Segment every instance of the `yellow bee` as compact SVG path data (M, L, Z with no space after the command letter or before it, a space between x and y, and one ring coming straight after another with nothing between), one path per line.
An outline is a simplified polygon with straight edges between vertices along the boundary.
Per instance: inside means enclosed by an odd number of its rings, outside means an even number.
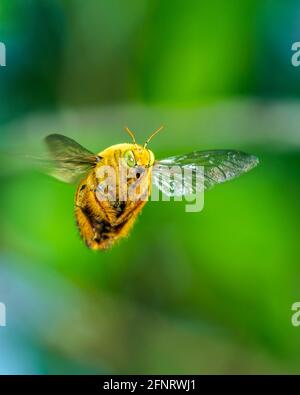
M195 170L200 166L204 169L201 178L203 189L209 189L215 184L224 182L250 170L258 164L258 159L254 156L238 151L226 150L197 151L187 154L170 157L156 162L153 152L148 148L148 143L162 128L157 129L147 140L144 145L137 144L133 133L127 126L125 131L132 137L132 143L126 143L114 145L96 154L89 151L70 138L59 134L50 134L45 140L52 158L52 168L49 174L65 182L75 182L81 177L75 196L75 214L78 227L82 238L88 247L95 250L104 250L109 248L118 240L128 235L138 215L150 197L152 183L167 196L181 196L190 193L196 193L199 187L196 181L200 176ZM182 170L192 170L192 175L185 186L176 174ZM167 170L172 166L176 166L171 177Z

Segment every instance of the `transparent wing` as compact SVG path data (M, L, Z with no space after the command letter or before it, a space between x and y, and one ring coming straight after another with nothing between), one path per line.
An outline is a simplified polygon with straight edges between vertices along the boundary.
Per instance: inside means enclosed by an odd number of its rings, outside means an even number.
M46 168L48 173L59 180L70 183L75 182L98 162L99 158L91 152L83 147L74 140L59 134L52 134L45 137L45 142L49 151L50 158L41 158L38 160L43 167Z
M204 189L210 189L215 185L235 178L255 167L259 162L257 157L243 152L231 150L211 150L209 151L197 151L186 154L170 157L156 162L153 169L152 176L153 183L164 193L169 196L178 196L182 195L193 194Z

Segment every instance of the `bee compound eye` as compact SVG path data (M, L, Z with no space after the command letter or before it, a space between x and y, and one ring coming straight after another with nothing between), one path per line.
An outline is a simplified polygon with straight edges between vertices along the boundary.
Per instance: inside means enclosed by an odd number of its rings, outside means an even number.
M134 167L136 165L136 161L133 153L131 150L129 150L125 152L124 157L124 158L126 162L129 167Z

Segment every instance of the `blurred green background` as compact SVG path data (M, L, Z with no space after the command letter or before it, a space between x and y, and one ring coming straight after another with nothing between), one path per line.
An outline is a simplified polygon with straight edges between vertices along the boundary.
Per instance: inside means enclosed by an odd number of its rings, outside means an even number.
M300 329L291 325L291 305L300 299L299 225L300 161L300 69L291 65L291 44L300 40L300 5L298 0L193 1L123 0L0 0L0 39L7 48L7 67L0 67L1 235L0 300L7 305L7 327L0 329L0 373L63 373L74 374L97 373L165 374L230 373L300 373ZM163 122L165 129L150 145L158 158L200 149L221 148L241 149L258 155L260 166L241 178L217 187L205 195L204 212L192 214L184 211L184 203L148 202L129 238L106 253L89 251L80 240L74 221L73 203L76 186L63 184L39 172L26 163L23 155L40 153L44 135L56 132L72 137L90 150L99 151L110 145L129 140L121 128L126 124L135 131L139 142Z

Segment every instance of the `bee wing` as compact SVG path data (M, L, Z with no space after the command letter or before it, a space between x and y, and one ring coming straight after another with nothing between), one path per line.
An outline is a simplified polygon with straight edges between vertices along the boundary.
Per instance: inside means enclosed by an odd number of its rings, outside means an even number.
M243 152L231 150L211 150L209 151L197 151L186 154L170 157L156 162L153 169L152 176L153 183L164 193L169 196L177 196L190 194L194 194L199 191L205 189L210 189L215 185L235 178L255 167L259 162L257 157ZM185 170L188 170L186 178L185 175Z
M53 134L46 136L45 141L51 158L45 158L39 159L40 164L47 168L47 172L52 176L62 181L69 183L75 182L99 161L99 157L83 147L74 140L59 134Z

